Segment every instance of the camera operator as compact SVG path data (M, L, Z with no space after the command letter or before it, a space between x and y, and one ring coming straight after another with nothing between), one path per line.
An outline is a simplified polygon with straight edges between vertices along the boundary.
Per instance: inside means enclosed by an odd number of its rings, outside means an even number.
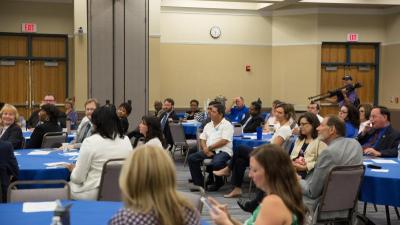
M342 78L343 82L344 88L340 90L335 90L337 91L330 93L335 96L326 99L330 102L339 104L339 107L341 107L346 103L353 104L356 108L360 103L360 101L355 90L354 84L353 83L352 78L350 75L346 75Z

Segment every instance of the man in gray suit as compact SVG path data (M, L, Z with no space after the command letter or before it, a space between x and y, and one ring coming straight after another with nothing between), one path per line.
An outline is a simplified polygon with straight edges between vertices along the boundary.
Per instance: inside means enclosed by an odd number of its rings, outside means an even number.
M303 192L303 200L307 207L312 211L314 211L317 205L319 198L321 197L325 181L332 168L336 166L353 165L360 165L363 161L363 157L361 145L354 139L344 138L345 134L345 124L336 116L329 116L324 118L324 119L318 128L317 128L320 139L325 142L328 146L319 156L315 165L314 170L310 172L304 180L300 180L301 187Z

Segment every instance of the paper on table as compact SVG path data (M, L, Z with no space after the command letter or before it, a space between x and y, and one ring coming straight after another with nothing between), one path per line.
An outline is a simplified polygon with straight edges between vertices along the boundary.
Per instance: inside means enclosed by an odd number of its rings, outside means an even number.
M20 153L14 151L14 155L16 156L21 155Z
M49 167L62 167L67 164L71 164L67 162L54 162L50 163L45 163L43 164Z
M49 151L35 150L33 152L32 150L29 154L28 152L28 155L47 155L51 152Z
M41 212L50 211L54 211L57 205L55 201L50 201L52 202L27 202L23 203L23 207L22 211L26 213L35 212Z
M388 159L372 159L370 160L376 163L385 164L398 164L396 161Z
M374 163L372 162L367 161L363 162L363 165L369 165Z
M378 172L385 173L389 172L389 169L371 169L372 172Z
M242 137L251 139L255 139L258 137L254 136L245 135Z
M64 152L66 153L62 153L61 155L66 156L78 156L79 154L79 152Z

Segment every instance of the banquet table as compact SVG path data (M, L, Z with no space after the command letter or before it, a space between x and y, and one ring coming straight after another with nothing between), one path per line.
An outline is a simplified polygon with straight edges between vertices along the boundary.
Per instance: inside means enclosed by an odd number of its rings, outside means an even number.
M239 146L243 145L249 147L253 147L251 148L257 147L264 144L268 144L269 143L271 138L272 138L272 134L270 133L263 133L262 138L261 140L257 140L256 137L256 133L244 133L240 136L234 136L233 139L233 148L234 152Z
M70 209L70 225L88 225L92 224L101 225L106 225L115 213L123 206L122 202L89 201L62 201L63 205L69 204L71 203L72 205ZM0 212L1 224L14 225L24 225L29 224L42 225L46 225L51 224L53 213L52 211L42 212L32 212L26 213L22 211L23 205L22 203L9 203L5 204L0 204ZM205 225L209 224L205 221L201 219L201 224Z
M197 122L189 121L185 122L182 122L182 127L183 127L186 138L196 138L196 133L198 128L200 127L201 123Z
M69 180L70 172L64 166L60 165L51 165L49 166L45 163L59 163L63 162L68 163L74 163L77 158L77 151L68 152L64 153L64 152L60 150L50 149L21 149L14 152L16 156L20 169L18 179L21 180L52 180L56 179ZM45 152L49 153L45 155L40 153L45 153Z
M32 131L23 131L23 137L24 137L26 142L29 142L30 138L32 134ZM77 133L70 133L69 135L68 133L67 142L70 142L75 138L76 134Z

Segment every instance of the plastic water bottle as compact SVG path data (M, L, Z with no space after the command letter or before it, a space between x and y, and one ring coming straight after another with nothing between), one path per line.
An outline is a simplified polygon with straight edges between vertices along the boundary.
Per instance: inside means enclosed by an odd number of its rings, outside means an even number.
M52 219L52 221L50 225L62 225L61 219L60 216L53 216Z
M20 116L19 119L19 123L21 126L22 131L26 131L26 121L23 116Z
M397 157L400 162L400 144L399 144L397 149L398 151L398 156Z

